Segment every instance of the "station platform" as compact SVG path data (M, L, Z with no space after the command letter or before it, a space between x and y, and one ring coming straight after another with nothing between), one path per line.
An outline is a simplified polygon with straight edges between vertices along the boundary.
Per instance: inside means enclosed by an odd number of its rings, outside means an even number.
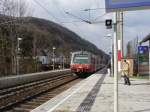
M30 112L113 112L113 102L114 98L113 87L113 77L110 77L105 71L107 70L103 70L96 73L82 81L72 87L64 92L58 95L52 99L46 102L40 106ZM150 106L149 108L150 102L150 81L147 80L131 79L131 86L124 85L123 83L123 79L122 78L119 82L119 112L150 112Z

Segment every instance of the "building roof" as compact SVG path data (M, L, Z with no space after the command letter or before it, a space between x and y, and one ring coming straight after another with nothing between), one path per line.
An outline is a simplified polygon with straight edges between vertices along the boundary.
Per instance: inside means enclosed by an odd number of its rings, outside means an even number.
M148 41L149 39L150 41L150 34L146 36L140 43L141 44Z

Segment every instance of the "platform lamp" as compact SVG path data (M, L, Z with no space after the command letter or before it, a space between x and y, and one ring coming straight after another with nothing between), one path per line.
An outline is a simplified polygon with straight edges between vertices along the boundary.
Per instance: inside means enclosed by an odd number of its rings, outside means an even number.
M113 44L111 39L111 52L109 53L111 56L111 76L113 76L113 71L114 73L113 66ZM112 34L106 34L108 35L104 36L105 37L112 39Z
M19 59L20 47L20 41L23 39L19 37L18 39L17 37L17 75L19 75L19 69L20 71L19 66Z
M53 46L52 50L53 48L53 70L55 70L55 53L56 47Z

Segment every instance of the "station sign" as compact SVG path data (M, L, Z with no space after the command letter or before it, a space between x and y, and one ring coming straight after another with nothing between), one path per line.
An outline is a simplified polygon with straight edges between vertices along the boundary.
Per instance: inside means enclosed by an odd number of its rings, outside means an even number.
M139 61L140 63L144 62L148 62L149 60L149 47L147 46L138 46L138 55Z
M106 10L106 12L114 12L119 10L120 11L124 11L135 10L150 9L150 0L105 0Z

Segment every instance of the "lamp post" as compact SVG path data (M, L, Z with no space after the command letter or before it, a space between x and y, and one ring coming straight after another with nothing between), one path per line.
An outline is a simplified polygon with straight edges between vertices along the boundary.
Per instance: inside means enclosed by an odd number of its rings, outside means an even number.
M61 59L61 69L64 69L64 56L62 54Z
M111 39L111 49L110 47L111 51L109 54L111 55L111 71L110 76L113 76L113 44ZM108 35L104 36L105 37L112 39L112 34L106 34Z
M16 62L17 66L17 69L16 67L17 71L17 75L19 75L19 69L20 71L19 66L19 59L20 47L20 41L23 39L21 38L17 38L17 61L16 59L17 63Z
M149 81L150 79L150 39L149 41Z
M53 71L55 68L55 54L54 53L56 48L55 47L51 48L53 49Z
M63 56L63 63L62 67L64 70L65 66L65 56Z

